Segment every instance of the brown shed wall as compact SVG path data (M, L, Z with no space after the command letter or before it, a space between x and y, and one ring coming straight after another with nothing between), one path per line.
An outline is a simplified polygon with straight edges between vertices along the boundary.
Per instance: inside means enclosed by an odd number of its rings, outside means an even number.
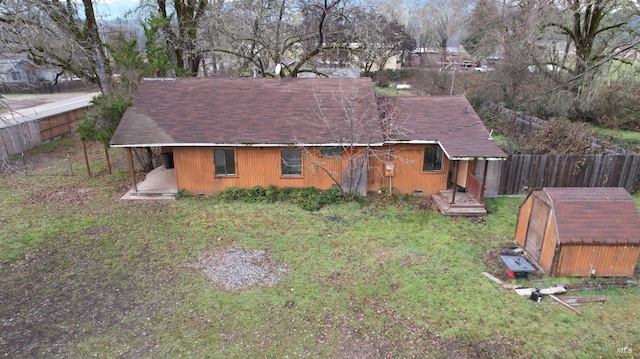
M539 260L538 261L539 265L543 268L546 273L552 273L555 259L558 240L557 241L556 228L553 213L548 216L548 220L545 233Z
M632 276L640 254L640 245L572 244L563 244L560 249L558 261L555 271L552 275L561 276L590 276L592 268L596 270L595 276Z
M521 206L518 215L516 226L515 239L519 246L524 248L526 240L526 236L528 228L529 223L529 219L531 212L533 201L533 197L529 196Z
M547 226L552 215L550 206L535 194L531 196L533 198L532 207L529 217L529 222L526 234L526 239L523 247L532 258L540 263L540 259L543 245L545 241L545 237L547 230Z
M554 276L592 276L592 270L596 270L594 276L632 276L640 254L640 244L636 243L626 244L615 243L569 242L558 237L558 202L551 208L551 199L542 191L534 191L527 198L520 207L516 226L515 239L518 244L525 249L530 258L536 261L547 274Z

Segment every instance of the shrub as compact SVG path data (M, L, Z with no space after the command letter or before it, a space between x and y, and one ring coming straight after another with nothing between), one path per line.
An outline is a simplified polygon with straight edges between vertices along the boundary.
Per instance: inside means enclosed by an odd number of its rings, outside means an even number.
M342 200L343 196L341 189L336 187L332 187L324 191L320 194L320 203L323 205L338 203Z
M278 200L279 191L277 187L273 185L271 185L265 189L265 197L266 201L272 203Z
M176 193L175 197L177 200L186 199L191 197L191 194L185 189L181 189Z
M236 187L230 187L220 194L220 198L227 200L237 200L244 199L246 196L246 189L244 189Z
M299 188L285 187L280 189L272 185L266 188L260 186L256 186L250 189L244 189L236 187L232 187L219 194L217 197L225 200L236 201L240 200L246 202L257 202L261 201L268 202L273 202L277 201L290 202L299 205L304 209L310 211L316 211L328 204L339 203L343 198L340 188L331 188L325 191L321 191L313 187Z

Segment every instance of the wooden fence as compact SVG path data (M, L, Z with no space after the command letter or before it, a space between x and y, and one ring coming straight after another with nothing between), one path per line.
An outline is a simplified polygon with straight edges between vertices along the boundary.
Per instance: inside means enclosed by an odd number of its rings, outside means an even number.
M640 167L640 155L636 154L618 155L531 155L511 154L502 166L499 194L520 194L533 188L548 187L623 187L629 192L633 192L637 189Z
M71 81L59 82L54 85L52 82L22 82L0 83L0 94L44 94L63 93L91 89L95 89L95 85L87 83L81 80L73 80Z
M0 128L0 160L17 153L23 152L29 149L57 139L74 132L77 126L77 121L81 119L83 114L87 108L82 108L51 116L47 118L20 123L12 126L4 127Z

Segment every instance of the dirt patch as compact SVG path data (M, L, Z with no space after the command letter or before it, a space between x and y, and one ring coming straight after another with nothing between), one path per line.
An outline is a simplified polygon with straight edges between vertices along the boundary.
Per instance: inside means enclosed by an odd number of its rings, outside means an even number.
M426 210L439 211L439 209L437 204L431 197L427 197L417 200L415 203L417 207L423 210Z
M239 248L229 248L220 251L206 254L195 263L194 267L203 271L212 281L221 286L226 290L242 290L256 285L265 286L273 286L288 273L286 264L276 264L268 253L263 250L247 250Z
M93 197L95 193L101 190L101 188L60 188L45 192L34 193L26 202L27 205L42 205L65 206L76 206L81 205Z

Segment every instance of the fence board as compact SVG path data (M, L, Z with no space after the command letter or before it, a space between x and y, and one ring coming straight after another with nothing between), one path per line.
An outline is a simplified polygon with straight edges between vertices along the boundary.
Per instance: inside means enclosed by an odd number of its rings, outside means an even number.
M640 155L636 154L630 155L533 155L511 154L503 164L501 181L499 188L499 194L518 194L534 188L545 187L623 187L629 192L636 190L640 168Z

